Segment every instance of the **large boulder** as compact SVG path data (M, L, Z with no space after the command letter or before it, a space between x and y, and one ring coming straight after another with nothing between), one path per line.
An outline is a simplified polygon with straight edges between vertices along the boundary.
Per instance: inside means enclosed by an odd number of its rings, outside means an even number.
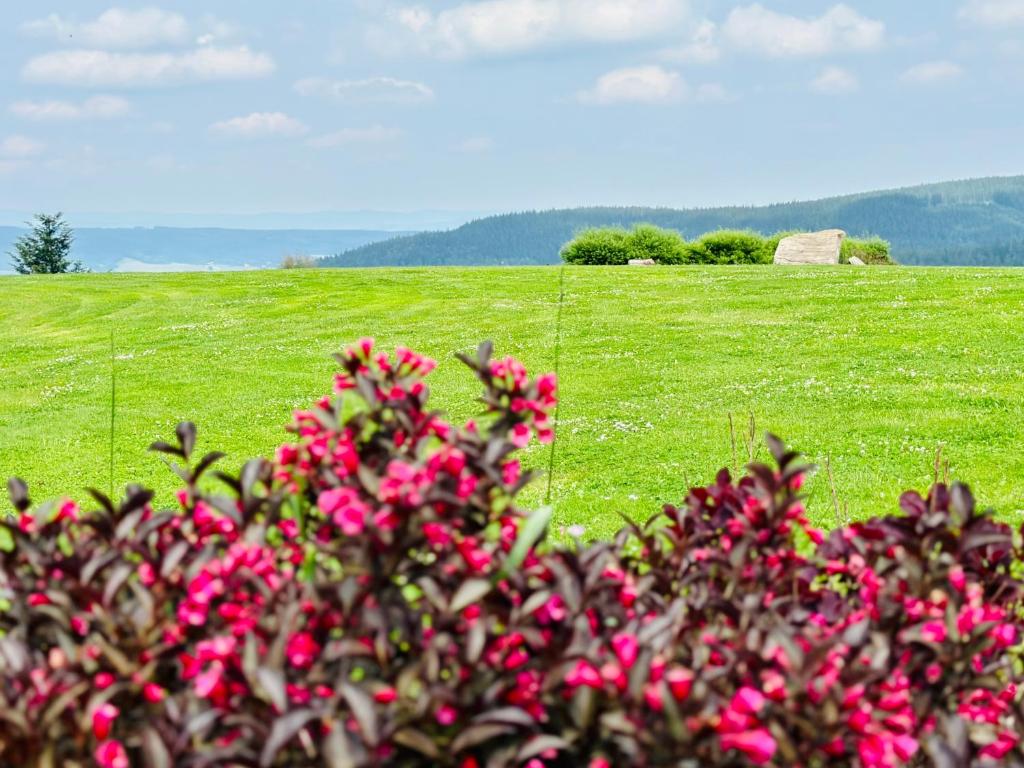
M840 260L840 253L842 242L846 235L844 231L835 229L818 232L799 234L784 238L780 241L774 257L774 263L786 265L821 264L838 264Z

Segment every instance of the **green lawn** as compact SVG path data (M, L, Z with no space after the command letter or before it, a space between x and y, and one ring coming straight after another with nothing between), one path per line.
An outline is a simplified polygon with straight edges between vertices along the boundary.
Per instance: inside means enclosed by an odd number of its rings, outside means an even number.
M942 444L954 475L971 483L983 502L1016 519L1024 503L1024 272L1009 270L894 268L573 268L566 270L561 371L562 411L553 500L559 524L584 524L593 535L607 535L618 526L617 512L644 518L732 461L728 417L733 413L740 433L753 412L759 432L770 428L821 464L830 455L839 496L854 517L893 509L900 490L929 483L936 447ZM336 348L366 334L388 347L403 342L441 361L431 380L438 404L460 420L474 414L475 383L451 354L492 338L499 352L518 355L535 372L553 368L558 268L439 268L158 275L98 275L0 279L0 475L20 475L39 499L108 485L112 332L116 373L114 474L117 485L132 479L169 491L175 478L145 447L186 418L199 423L201 448L227 450L231 467L282 442L288 412L327 390ZM827 480L822 472L809 484L811 513L826 528L836 522ZM545 448L529 455L536 466L546 465Z

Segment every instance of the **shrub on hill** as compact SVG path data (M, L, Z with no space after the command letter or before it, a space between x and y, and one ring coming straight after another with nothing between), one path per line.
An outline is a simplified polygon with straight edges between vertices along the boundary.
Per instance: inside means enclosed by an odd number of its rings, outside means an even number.
M660 264L675 264L686 263L686 243L678 232L664 229L648 224L641 224L630 230L619 228L597 228L585 230L562 248L561 255L564 261L571 264L596 265L626 265L630 259L651 259Z
M849 263L851 257L859 257L866 265L892 265L896 263L891 256L890 243L880 237L860 238L849 238L844 239L841 248L841 263Z
M687 263L700 264L760 264L771 263L774 256L774 248L770 248L770 242L757 233L749 231L720 230L706 234L696 241L687 245L688 257Z
M687 245L682 236L676 231L664 229L648 224L641 224L634 228L627 239L627 246L630 252L629 259L651 259L660 264L679 264L686 263L687 255Z
M739 482L726 473L644 524L628 524L613 541L561 544L544 541L546 513L522 511L515 497L530 480L515 453L533 439L552 440L553 376L531 379L515 359L493 359L487 346L466 362L483 386L482 415L460 428L429 409L424 377L434 364L407 349L387 357L366 340L343 352L332 395L295 414L291 439L269 460L253 459L236 476L212 470L220 455L195 456L195 428L183 423L173 444L157 443L183 481L176 509L155 510L150 492L132 485L119 503L93 491L98 509L86 512L70 501L32 507L23 482L9 483L17 517L0 526L0 763L21 766L449 766L453 768L609 768L613 766L1024 766L1021 648L1022 551L1011 529L976 508L966 487L936 485L927 496L905 494L898 514L848 526L827 537L809 526L799 493L808 469L772 438L773 466L753 465Z
M298 255L288 254L280 262L279 268L284 269L305 269L317 267L317 260L313 257L305 255Z
M585 230L562 248L561 257L567 263L581 265L625 265L631 257L627 241L630 233L626 230L621 228L596 228Z

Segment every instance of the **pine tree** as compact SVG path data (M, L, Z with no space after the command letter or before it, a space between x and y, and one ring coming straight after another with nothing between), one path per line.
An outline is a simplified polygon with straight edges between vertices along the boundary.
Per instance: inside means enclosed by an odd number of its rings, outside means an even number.
M54 215L37 214L31 232L18 239L14 245L14 252L10 254L15 270L22 274L52 274L84 271L80 262L73 262L69 259L74 237L71 228L64 220L61 212Z

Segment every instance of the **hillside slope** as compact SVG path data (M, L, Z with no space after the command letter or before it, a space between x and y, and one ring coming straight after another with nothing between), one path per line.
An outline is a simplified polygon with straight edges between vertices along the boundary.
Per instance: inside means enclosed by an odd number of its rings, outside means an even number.
M734 455L728 434L730 413L740 434L753 413L758 430L781 434L821 467L829 456L838 495L854 517L894 510L900 491L932 482L935 449L941 444L955 476L973 484L981 502L1010 517L1024 505L1024 374L1019 363L1024 341L1024 270L693 267L653 270L569 267L565 270L560 353L561 422L552 495L557 525L583 524L590 535L608 535L620 525L619 511L644 521L666 502L679 502L688 483L709 482L722 465L747 462L742 437ZM165 502L177 479L145 446L172 435L176 422L192 418L199 426L200 451L227 450L225 469L235 471L248 456L265 455L287 438L282 428L291 409L306 406L330 387L334 350L368 334L388 349L404 343L440 361L429 381L435 404L460 420L480 414L478 383L452 355L492 338L499 353L519 356L531 371L553 370L560 281L557 267L371 270L303 270L171 275L85 275L0 278L0 478L23 476L37 499L110 486L112 369L116 380L112 481L118 488L131 479L155 484ZM808 481L809 511L826 529L837 525L826 474L820 471ZM526 456L530 467L546 469L548 449L535 447ZM545 495L542 481L527 502L540 505Z
M937 265L1024 265L1024 176L959 181L825 199L757 207L736 207L682 210L662 208L585 208L508 214L476 220L451 231L426 233L390 239L357 248L325 261L324 266L557 264L559 248L581 229L592 226L629 225L643 221L678 230L688 239L719 228L753 229L766 234L787 230L813 230L838 227L855 236L878 235L892 242L894 255L901 263Z

